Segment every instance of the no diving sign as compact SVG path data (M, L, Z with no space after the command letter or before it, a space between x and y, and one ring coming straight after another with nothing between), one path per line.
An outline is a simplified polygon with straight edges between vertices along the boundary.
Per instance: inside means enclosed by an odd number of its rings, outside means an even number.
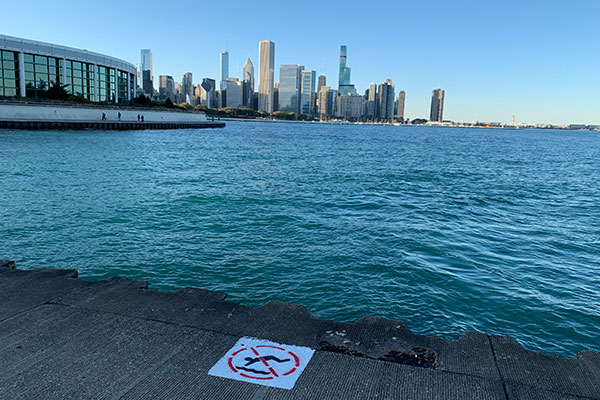
M312 357L314 350L305 347L285 345L255 338L243 337L209 370L208 375L243 381L256 384L286 389L292 389L295 383Z

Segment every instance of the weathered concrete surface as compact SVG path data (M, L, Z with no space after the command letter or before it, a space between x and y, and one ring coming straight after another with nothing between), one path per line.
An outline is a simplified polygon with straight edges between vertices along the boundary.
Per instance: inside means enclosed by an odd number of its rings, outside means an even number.
M0 260L0 399L101 398L124 399L398 399L600 399L600 352L582 352L575 358L561 358L527 351L511 338L467 332L458 340L417 335L400 322L368 317L351 324L312 318L307 307L273 301L260 307L249 307L225 301L225 293L186 288L172 294L149 290L146 283L116 278L95 282L78 279L76 270L39 269L31 271L14 270L14 265ZM206 373L241 336L252 336L288 344L313 347L316 353L292 390L276 389L210 376Z

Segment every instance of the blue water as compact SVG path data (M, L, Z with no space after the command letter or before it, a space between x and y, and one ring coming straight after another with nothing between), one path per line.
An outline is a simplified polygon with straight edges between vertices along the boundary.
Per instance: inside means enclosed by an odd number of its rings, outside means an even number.
M318 316L349 321L368 314L404 321L416 332L457 338L464 329L513 336L527 348L570 357L584 349L600 349L600 134L589 132L327 125L247 122L229 122L225 129L205 130L108 132L0 131L0 258L13 258L21 269L43 266L77 268L83 278L96 279L117 276L148 280L151 287L168 291L188 286L227 291L231 300L258 305L272 299L305 304Z

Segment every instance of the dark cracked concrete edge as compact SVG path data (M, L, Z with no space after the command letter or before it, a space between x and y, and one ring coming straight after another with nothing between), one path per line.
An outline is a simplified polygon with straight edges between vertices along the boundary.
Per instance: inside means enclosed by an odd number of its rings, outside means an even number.
M482 333L466 332L457 340L415 334L402 322L367 316L352 323L339 322L313 317L307 307L273 300L261 306L247 306L225 300L226 294L222 292L213 292L200 289L186 288L170 293L148 290L145 282L113 278L78 289L58 298L56 302L60 304L179 324L239 336L252 336L283 343L306 346L318 349L385 361L454 372L494 379L500 379L488 337Z
M149 290L146 281L136 281L120 278L111 278L93 282L81 279L82 284L57 299L87 297L90 290L95 290L101 295L103 291L123 289L134 303L146 302L148 295L159 295L162 299L181 300L185 305L200 304L204 307L216 306L215 312L221 312L227 309L249 313L251 317L258 312L269 315L286 315L306 326L316 327L320 334L316 342L309 343L293 340L284 343L309 346L318 349L386 361L398 361L403 364L450 371L536 387L542 387L537 379L515 379L510 370L504 370L503 362L507 359L520 357L536 360L550 360L552 367L559 369L563 367L576 370L591 371L585 382L580 382L586 387L589 376L600 379L600 353L588 350L578 353L577 358L563 358L526 350L514 339L501 336L491 336L476 332L464 332L458 340L414 334L405 323L377 317L365 316L352 323L339 322L313 317L309 309L305 306L277 301L271 301L261 306L253 307L225 301L226 293L186 287L172 293ZM554 388L560 392L582 396L600 397L600 392L568 386ZM278 336L254 335L241 332L232 332L222 327L216 331L235 335L254 336L277 341ZM53 270L55 273L62 271L64 277L77 278L77 270ZM484 341L489 343L490 354L469 354L475 347L475 352L486 350ZM143 318L148 316L141 310L137 312L126 312L123 314ZM0 267L14 268L14 262L0 261ZM473 370L455 364L481 364ZM156 318L161 321L188 325L180 321L173 321L166 318ZM189 325L203 329L207 328L193 323ZM76 302L66 303L75 305L89 308ZM32 273L53 269L35 269ZM366 339L368 343L362 343L355 338ZM86 305L95 310L93 301ZM160 307L160 303L153 303L151 307ZM502 349L508 343L508 350ZM176 311L171 308L166 313Z

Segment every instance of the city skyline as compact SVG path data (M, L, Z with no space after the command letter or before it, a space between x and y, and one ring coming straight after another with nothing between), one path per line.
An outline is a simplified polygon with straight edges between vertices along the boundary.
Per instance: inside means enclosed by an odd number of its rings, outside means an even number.
M351 82L351 70L347 65L347 45L340 45L338 85L337 91L326 85L326 76L319 75L317 85L317 71L306 68L302 65L281 65L279 71L279 82L275 82L275 42L264 40L259 43L259 93L253 92L254 76L253 64L249 58L245 62L241 81L238 77L228 77L229 52L220 52L220 89L213 92L212 85L203 85L209 78L203 79L203 84L194 85L192 75L189 71L183 75L182 81L175 84L175 93L168 87L173 79L169 76L160 75L160 84L158 92L151 86L152 80L151 72L152 68L151 50L142 48L139 74L144 76L144 83L149 82L148 87L139 87L140 92L154 99L161 101L168 99L180 103L184 102L193 107L200 105L212 108L248 108L271 113L277 111L322 118L366 119L385 121L404 121L405 92L401 91L399 97L395 100L395 86L389 77L378 86L373 82L362 97ZM437 104L436 116L429 119L434 122L443 122L441 105ZM432 98L431 108L433 113L435 99ZM150 53L150 62L146 62Z
M258 64L257 42L268 39L276 43L275 71L283 64L302 64L327 77L330 87L337 88L340 43L348 46L348 66L352 68L351 82L361 94L370 84L383 82L388 77L409 96L404 114L409 118L429 118L431 89L440 87L451 93L451 101L444 106L444 119L459 121L494 121L509 123L515 114L517 122L566 124L573 123L600 124L600 101L595 94L600 88L596 70L600 56L591 50L595 45L595 16L600 10L600 4L588 0L568 5L557 1L545 1L543 7L511 1L486 6L470 0L451 5L435 0L436 16L432 16L427 6L415 4L398 5L392 2L373 2L372 11L385 10L400 21L402 28L398 35L392 27L381 27L384 40L370 41L360 22L364 15L355 4L340 8L338 3L324 4L309 1L309 6L355 24L323 26L323 21L316 19L304 28L303 35L294 35L283 29L291 17L291 6L277 7L275 2L261 2L248 10L238 21L258 21L268 9L273 21L248 33L248 24L221 34L211 34L209 41L175 39L149 27L127 23L125 11L116 16L85 3L75 11L70 7L50 7L39 1L44 20L69 19L70 23L48 29L38 14L33 14L30 25L7 19L2 33L37 40L42 40L114 55L139 65L139 49L152 49L154 86L157 90L159 75L169 75L179 80L185 72L191 72L199 84L204 77L219 79L218 54L226 49L230 52L229 75L241 78L243 65L248 58ZM124 28L118 32L108 32L102 38L89 34L83 19L93 9L100 17L106 13ZM155 1L137 5L124 5L108 0L108 10L111 4L133 10L138 20L160 20ZM201 7L208 32L218 26L217 12L223 5L209 2ZM4 6L7 14L20 14L30 6L10 3ZM191 23L196 6L177 23Z

